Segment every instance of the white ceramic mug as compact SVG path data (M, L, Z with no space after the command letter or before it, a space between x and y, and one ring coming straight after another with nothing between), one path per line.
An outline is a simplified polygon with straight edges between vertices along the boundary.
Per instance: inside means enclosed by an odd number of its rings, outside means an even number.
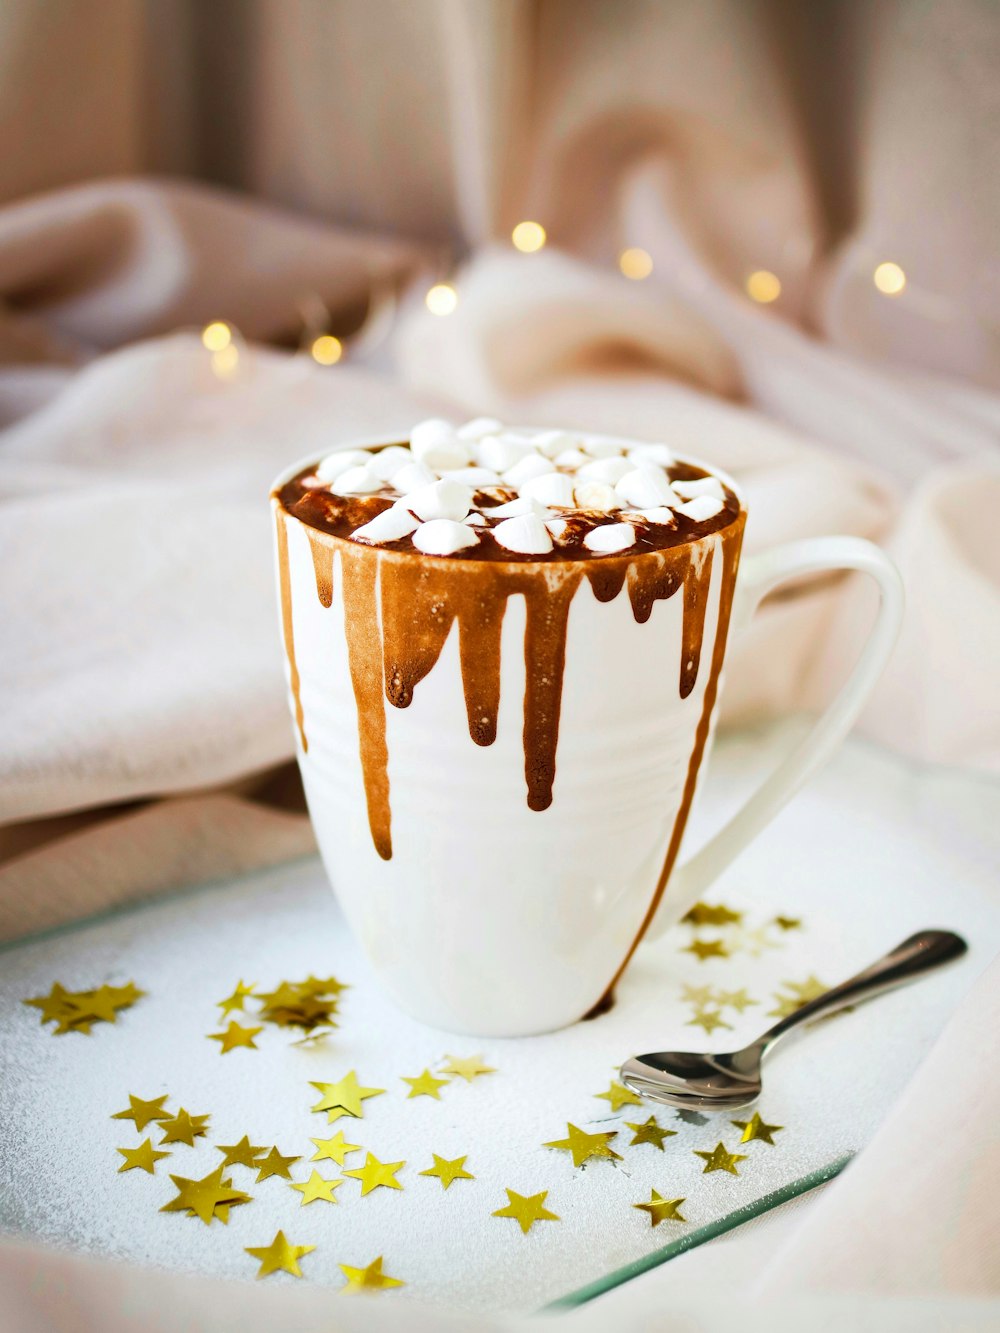
M681 915L833 751L852 725L892 650L902 617L903 591L896 569L875 545L850 536L801 540L738 563L746 508L729 528L673 551L605 557L599 562L550 561L515 564L432 557L366 546L319 532L289 514L274 497L283 636L301 772L322 859L347 918L380 980L402 1008L433 1027L485 1036L525 1036L565 1027L606 1001L638 944ZM676 860L691 802L710 744L727 635L737 633L764 596L782 582L829 570L861 570L876 580L881 608L861 656L846 684L807 737L719 833L686 864ZM475 688L467 700L458 623L425 655L432 664L403 699L384 633L383 616L423 569L430 581L402 639L418 641L453 589L474 600L493 595L499 568L536 581L506 597L500 630L496 726L475 739L479 708ZM557 661L537 657L538 630L547 613L546 599L567 605L560 701L552 685ZM684 574L674 596L668 587L639 615L633 593L663 557ZM526 714L550 724L553 700L559 716L553 768L526 744ZM598 594L579 570L599 564L612 586ZM300 462L277 480L275 492L306 466ZM690 631L702 615L700 661ZM627 583L614 594L616 564Z

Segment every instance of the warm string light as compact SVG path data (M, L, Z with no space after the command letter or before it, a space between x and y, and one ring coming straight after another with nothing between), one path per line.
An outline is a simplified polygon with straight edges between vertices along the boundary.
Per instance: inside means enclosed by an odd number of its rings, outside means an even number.
M749 274L745 283L745 289L749 297L754 301L760 304L769 304L778 299L782 290L782 284L777 275L767 270L760 269Z
M433 285L427 292L425 296L425 303L428 310L433 314L439 316L445 316L451 314L458 305L458 294L454 286L446 282L441 282Z
M211 352L216 353L221 352L230 347L233 341L233 329L226 321L216 320L206 325L201 334L201 340L205 348Z
M327 366L335 365L342 358L344 349L341 340L329 333L317 335L310 343L309 352L313 360L320 365Z
M905 272L898 263L891 261L883 261L876 266L872 275L872 280L877 290L885 295L892 296L898 295L904 290L907 281Z
M629 247L621 252L619 259L619 267L622 274L632 280L643 280L653 272L653 259L647 251L639 247Z
M239 371L240 354L236 342L229 342L228 344L212 352L211 356L213 373L221 380L230 380L235 378Z
M538 221L525 220L517 224L513 229L511 239L515 248L523 253L533 253L539 251L545 246L547 239L545 228Z

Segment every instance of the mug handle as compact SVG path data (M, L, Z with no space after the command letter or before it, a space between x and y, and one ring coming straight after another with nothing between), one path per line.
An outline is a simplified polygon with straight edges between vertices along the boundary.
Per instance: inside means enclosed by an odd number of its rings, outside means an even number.
M765 596L780 584L809 574L843 570L860 571L872 577L880 592L878 615L852 673L808 734L724 826L685 863L674 868L659 907L645 936L652 940L687 911L746 846L765 828L803 784L827 762L853 725L891 655L901 627L904 605L903 583L897 569L880 548L865 539L847 536L830 536L794 541L741 561L730 633L737 633L746 626Z

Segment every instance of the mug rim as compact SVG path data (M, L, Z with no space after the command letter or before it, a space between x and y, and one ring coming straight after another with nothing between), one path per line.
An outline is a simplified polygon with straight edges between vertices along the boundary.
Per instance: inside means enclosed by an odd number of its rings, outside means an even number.
M694 465L719 478L733 491L739 502L739 511L729 523L701 537L691 538L674 546L637 551L624 551L592 559L582 560L569 557L529 560L478 559L474 557L436 556L422 556L438 565L460 567L464 569L489 567L528 568L557 565L571 566L597 564L603 567L618 561L629 561L662 555L664 551L676 551L722 535L747 520L748 508L743 488L725 471L694 455L686 453L674 453L678 461ZM413 560L414 553L366 543L358 543L305 523L285 507L279 496L280 489L304 470L319 460L310 454L282 470L271 484L269 495L274 508L336 547L340 542L355 550L359 548L402 560ZM396 444L404 446L409 442L394 434L362 437L345 441L331 448L330 453L348 449L386 447ZM621 443L626 437L587 432L594 439ZM640 440L630 440L632 444L640 445L647 442ZM510 429L543 429L523 426Z

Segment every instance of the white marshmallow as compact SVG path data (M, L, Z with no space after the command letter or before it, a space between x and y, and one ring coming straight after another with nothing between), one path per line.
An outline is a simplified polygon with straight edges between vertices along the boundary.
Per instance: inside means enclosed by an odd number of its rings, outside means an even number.
M392 482L393 487L403 495L407 495L432 483L436 480L435 474L421 462L412 462L395 473Z
M503 473L503 481L510 486L520 487L529 480L554 471L555 467L553 462L537 453L533 452L526 455Z
M400 470L413 462L413 456L409 449L401 446L390 446L371 455L371 461L368 465L373 473L384 481L391 481Z
M645 465L630 472L616 484L616 490L621 499L633 508L649 508L668 503L676 499L666 475L661 468Z
M322 460L316 468L316 475L321 482L328 483L333 481L344 472L352 468L363 466L371 460L372 456L369 452L361 450L346 450L332 453Z
M465 518L471 506L473 493L470 487L452 480L442 479L433 482L408 494L406 498L406 507L424 522L437 519L447 519L458 521Z
M622 446L614 441L592 437L584 437L580 442L579 447L593 459L602 459L620 456L623 452Z
M671 484L674 490L683 500L692 500L699 496L707 495L725 501L725 492L721 482L716 478L712 476L693 480L679 480Z
M576 485L574 489L575 503L579 508L604 512L609 512L623 508L622 501L613 487L605 483L597 481L585 481Z
M442 472L442 478L460 482L475 489L499 485L501 478L494 472L485 468L471 466L462 468L449 470Z
M554 460L557 467L576 472L589 463L588 456L576 448L569 448L555 456Z
M605 459L587 462L579 471L580 480L597 481L612 486L633 470L635 465L628 462L624 457L613 457Z
M533 451L530 444L509 434L484 437L476 444L473 451L476 463L480 466L491 469L502 474L512 467L523 458Z
M382 543L400 540L414 532L418 526L418 519L399 504L383 511L367 523L357 528L351 535L351 540L363 540L375 543Z
M517 497L513 500L488 509L487 516L512 517L527 514L534 514L540 517L549 516L550 511L537 499L525 494Z
M724 502L716 497L708 495L701 495L687 502L676 506L676 510L696 522L702 522L714 517L725 508Z
M478 544L479 538L466 524L445 518L436 518L420 525L413 534L413 544L418 550L427 555L448 556Z
M526 514L509 518L491 530L498 544L510 551L523 554L546 554L552 550L553 541L541 518L534 514Z
M459 468L469 463L471 456L468 446L458 438L453 427L440 419L432 419L416 425L411 433L410 447L414 456L428 467L438 471Z
M574 483L571 477L563 473L551 472L528 480L521 486L521 495L535 499L543 504L551 506L571 507L574 503Z
M636 467L651 463L665 468L673 465L676 460L674 453L667 445L660 443L641 443L629 449L627 456L632 463Z
M557 542L564 534L569 526L568 521L563 518L549 519L545 524L546 528L552 536Z
M636 541L636 532L630 523L617 522L603 525L593 529L584 536L583 543L588 549L598 554L608 554L623 551L634 545Z
M477 417L467 422L458 428L456 433L459 438L465 441L473 442L481 440L484 436L502 433L504 428L502 422L495 418L483 417Z
M347 469L340 474L331 485L331 490L338 494L346 495L353 494L368 494L380 490L383 484L381 480L366 466L356 466Z
M576 438L566 432L558 430L549 430L537 433L532 440L533 447L545 457L555 460L562 453L575 448L577 442Z
M675 524L676 520L673 510L666 507L656 507L647 509L636 510L628 512L625 517L631 521L641 520L656 525L670 525Z
M462 521L469 526L483 527L487 525L487 521L484 515L479 512L472 512Z

